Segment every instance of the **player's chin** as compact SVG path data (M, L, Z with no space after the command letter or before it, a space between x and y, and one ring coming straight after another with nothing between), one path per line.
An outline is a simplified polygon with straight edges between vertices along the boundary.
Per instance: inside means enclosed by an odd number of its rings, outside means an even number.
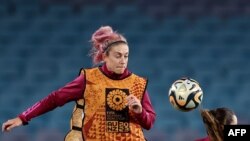
M117 68L115 72L117 74L123 74L125 70L124 68Z

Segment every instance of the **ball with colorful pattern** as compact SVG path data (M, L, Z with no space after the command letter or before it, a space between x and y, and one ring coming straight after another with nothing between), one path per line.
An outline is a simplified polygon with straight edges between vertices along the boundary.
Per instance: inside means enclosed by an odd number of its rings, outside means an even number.
M172 106L176 109L180 111L187 112L195 109L201 104L203 97L203 92L198 82L195 80L191 78L187 77L183 77L175 81L170 88L168 96L169 96L169 100Z

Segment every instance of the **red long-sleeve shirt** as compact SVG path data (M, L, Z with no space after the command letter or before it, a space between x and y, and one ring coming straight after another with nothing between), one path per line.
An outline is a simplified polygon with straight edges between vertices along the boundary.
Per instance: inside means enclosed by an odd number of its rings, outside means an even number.
M71 82L67 84L63 87L49 94L48 96L36 103L25 111L20 114L19 113L19 117L23 122L24 124L28 123L31 119L50 111L54 109L59 106L62 106L67 103L71 101L75 101L79 99L83 98L83 94L85 86L85 78L83 75L79 75L78 77ZM142 113L140 114L136 114L136 117L142 127L148 130L149 129L151 128L155 120L156 114L153 108L147 91L145 91L142 101ZM100 69L108 76L115 79L121 79L131 74L126 68L125 72L121 75L118 75L108 70L105 64Z

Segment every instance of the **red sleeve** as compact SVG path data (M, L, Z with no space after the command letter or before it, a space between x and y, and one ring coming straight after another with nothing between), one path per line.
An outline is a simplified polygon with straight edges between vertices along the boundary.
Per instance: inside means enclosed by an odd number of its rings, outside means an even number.
M194 140L196 141L210 141L209 138L210 137L206 137L204 138Z
M79 75L76 79L71 82L67 84L63 87L49 94L48 96L36 103L25 111L19 115L19 118L24 122L22 123L26 124L33 118L43 114L52 110L59 106L63 106L64 104L68 102L77 100L81 98L82 98L83 93L85 86L84 88L85 83L85 79L83 75Z
M147 91L146 91L142 100L142 112L141 114L137 114L136 117L137 120L142 127L148 130L152 127L155 121L156 114L152 106L149 96Z

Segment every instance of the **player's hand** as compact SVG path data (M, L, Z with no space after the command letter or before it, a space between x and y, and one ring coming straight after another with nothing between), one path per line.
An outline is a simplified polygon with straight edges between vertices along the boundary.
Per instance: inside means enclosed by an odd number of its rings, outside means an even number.
M139 99L133 95L129 95L126 99L127 99L127 103L129 107L129 109L131 109L134 113L138 114L142 113L142 107L141 103Z
M22 120L18 117L16 117L16 118L8 120L2 124L2 132L8 132L12 130L10 129L14 129L12 128L20 126L22 125Z

